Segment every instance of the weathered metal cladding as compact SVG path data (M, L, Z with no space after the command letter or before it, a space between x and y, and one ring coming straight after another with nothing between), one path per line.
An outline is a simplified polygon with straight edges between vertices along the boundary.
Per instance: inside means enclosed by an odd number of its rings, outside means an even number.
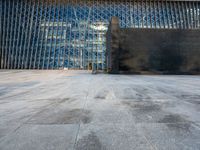
M126 29L119 28L119 24L116 24L117 20L116 18L113 18L109 27L107 34L107 58L109 57L110 61L108 61L107 66L109 73L122 73L145 74L193 74L200 74L200 29L186 29L182 30L178 29L146 29L124 28Z
M0 69L61 69L65 68L74 69L89 69L91 65L93 69L102 70L106 69L106 59L105 55L106 51L106 34L111 16L118 16L121 28L126 28L130 27L137 28L188 29L195 29L200 28L200 1L172 1L124 0L48 0L1 0L0 3L0 59Z

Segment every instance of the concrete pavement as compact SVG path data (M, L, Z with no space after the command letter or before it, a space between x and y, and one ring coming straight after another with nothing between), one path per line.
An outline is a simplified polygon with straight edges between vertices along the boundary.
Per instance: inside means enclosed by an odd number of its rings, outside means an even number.
M113 75L99 74L93 75L89 72L85 71L36 71L0 70L0 150L100 150L200 150L200 76L175 76L121 75Z

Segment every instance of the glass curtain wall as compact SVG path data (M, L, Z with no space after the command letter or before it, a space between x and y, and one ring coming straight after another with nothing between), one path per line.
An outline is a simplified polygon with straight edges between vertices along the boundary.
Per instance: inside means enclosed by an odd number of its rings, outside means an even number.
M185 1L131 0L5 0L1 0L0 3L0 69L61 69L65 68L74 69L89 69L93 66L93 69L101 70L105 70L105 63L106 41L105 36L111 16L118 16L121 28L151 28L174 29L200 29L200 2L196 1Z

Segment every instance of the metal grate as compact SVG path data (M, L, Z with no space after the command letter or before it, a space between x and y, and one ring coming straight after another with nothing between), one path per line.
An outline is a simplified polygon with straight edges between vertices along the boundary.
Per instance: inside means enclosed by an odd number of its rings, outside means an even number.
M0 5L0 33L0 69L58 69L62 68L81 69L89 69L91 65L94 69L101 70L105 69L105 51L106 53L105 36L111 16L115 16L119 17L121 27L124 28L132 27L137 28L168 28L172 29L176 28L183 29L200 29L200 2L196 1L164 1L120 0L112 1L114 0L8 0L4 1L0 0Z

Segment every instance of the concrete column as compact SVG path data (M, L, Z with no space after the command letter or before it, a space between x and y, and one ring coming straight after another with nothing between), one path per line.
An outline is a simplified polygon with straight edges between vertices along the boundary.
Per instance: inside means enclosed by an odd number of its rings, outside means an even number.
M107 38L106 42L107 50L107 64L108 72L111 73L118 73L119 71L119 45L120 39L119 41L120 32L119 21L117 17L112 17L107 33Z

